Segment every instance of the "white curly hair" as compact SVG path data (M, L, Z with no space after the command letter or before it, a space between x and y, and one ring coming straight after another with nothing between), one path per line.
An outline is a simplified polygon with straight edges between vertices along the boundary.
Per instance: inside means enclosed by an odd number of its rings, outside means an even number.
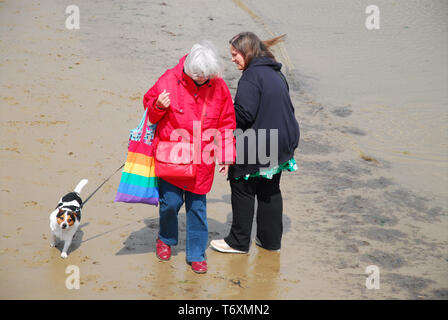
M194 79L199 77L212 78L216 77L221 76L222 72L222 63L220 58L215 47L211 41L201 41L200 43L194 44L186 58L184 65L184 70L187 75Z

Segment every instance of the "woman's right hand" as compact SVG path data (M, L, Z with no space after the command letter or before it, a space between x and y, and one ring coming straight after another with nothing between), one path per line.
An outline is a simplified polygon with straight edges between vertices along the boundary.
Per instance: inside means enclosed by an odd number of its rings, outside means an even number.
M165 90L158 96L158 98L156 102L156 107L163 110L163 109L167 109L170 105L170 101L169 97L170 93Z

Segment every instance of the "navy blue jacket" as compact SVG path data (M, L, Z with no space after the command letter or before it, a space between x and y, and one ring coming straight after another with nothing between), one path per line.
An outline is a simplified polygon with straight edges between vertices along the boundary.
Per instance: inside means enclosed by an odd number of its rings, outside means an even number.
M298 146L300 135L299 124L295 117L293 105L290 98L288 84L280 70L283 65L267 57L255 57L250 63L240 78L234 103L237 126L236 135L237 162L229 168L229 178L234 178L257 172L261 168L271 167L276 164L280 165L293 157L294 151ZM265 161L273 158L269 153L271 141L270 129L278 129L278 151L275 161ZM266 141L266 148L260 148L260 143ZM263 128L265 133L263 137Z

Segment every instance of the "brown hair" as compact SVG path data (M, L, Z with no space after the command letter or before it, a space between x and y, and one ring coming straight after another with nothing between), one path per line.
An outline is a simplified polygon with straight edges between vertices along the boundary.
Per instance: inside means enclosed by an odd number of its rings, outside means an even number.
M229 42L237 51L241 53L244 58L245 62L245 70L248 66L254 57L268 57L274 60L276 59L269 49L271 47L282 41L286 34L264 41L260 40L258 36L251 32L241 32L233 37Z

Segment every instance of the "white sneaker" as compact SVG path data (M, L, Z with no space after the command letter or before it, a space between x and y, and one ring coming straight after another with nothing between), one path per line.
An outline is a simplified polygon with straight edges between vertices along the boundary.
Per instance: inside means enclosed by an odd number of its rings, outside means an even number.
M224 239L219 239L221 240L212 240L210 243L210 247L215 250L220 252L227 253L236 253L244 254L248 253L244 251L240 251L232 248L226 243Z

